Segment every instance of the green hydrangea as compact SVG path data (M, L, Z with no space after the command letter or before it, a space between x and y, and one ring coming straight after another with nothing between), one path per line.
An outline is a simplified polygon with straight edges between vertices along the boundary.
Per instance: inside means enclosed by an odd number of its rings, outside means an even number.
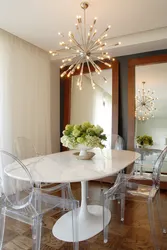
M61 138L61 143L64 144L62 145L71 149L74 149L78 146L76 145L82 144L88 147L93 148L95 147L100 148L104 148L105 146L102 142L107 140L107 139L106 135L103 132L103 128L102 128L98 125L96 126L92 124L89 122L85 122L82 124L78 124L72 125L70 124L66 125L64 132L63 130L63 135Z
M153 145L153 141L152 137L147 135L142 135L144 136L137 136L136 140L138 144L142 146L147 145L153 146L151 145Z

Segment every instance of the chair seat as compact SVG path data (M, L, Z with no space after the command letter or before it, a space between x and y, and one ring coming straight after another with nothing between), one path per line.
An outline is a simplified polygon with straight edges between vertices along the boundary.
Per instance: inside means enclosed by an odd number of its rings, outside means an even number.
M127 191L126 190L127 194L128 195L139 196L147 198L154 198L158 189L152 186L145 185L139 184L137 184L133 182L129 182L128 184Z
M133 174L133 179L140 180L152 180L152 173L147 173L145 172L141 174L142 173L138 172L134 175Z

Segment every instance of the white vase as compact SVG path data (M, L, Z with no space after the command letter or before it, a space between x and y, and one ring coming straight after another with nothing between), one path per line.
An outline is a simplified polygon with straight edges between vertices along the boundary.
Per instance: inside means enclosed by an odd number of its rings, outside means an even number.
M87 156L88 152L86 151L91 149L91 148L86 146L82 144L79 144L76 149L80 150L79 156L84 156L82 157Z
M86 151L91 149L91 148L86 146L82 144L80 144L75 148L79 150L79 153L74 153L74 155L78 158L76 159L85 160L90 160L95 154L96 153Z

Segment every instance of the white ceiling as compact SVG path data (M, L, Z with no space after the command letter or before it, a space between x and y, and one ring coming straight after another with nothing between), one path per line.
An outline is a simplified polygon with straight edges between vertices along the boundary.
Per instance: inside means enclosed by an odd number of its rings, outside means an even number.
M125 54L127 47L138 44L135 52L140 52L145 50L145 46L152 43L154 44L153 49L167 48L167 0L105 0L101 1L97 0L90 0L90 6L87 12L88 22L90 24L95 16L98 17L97 30L101 33L110 23L111 27L108 37L114 40L120 39L122 43L120 47L121 54ZM81 0L0 0L0 28L1 28L45 50L59 49L59 39L57 33L61 31L67 34L69 30L75 30L76 14L83 14L80 5ZM116 54L120 54L118 48ZM143 48L139 49L140 45ZM128 53L132 53L129 50Z

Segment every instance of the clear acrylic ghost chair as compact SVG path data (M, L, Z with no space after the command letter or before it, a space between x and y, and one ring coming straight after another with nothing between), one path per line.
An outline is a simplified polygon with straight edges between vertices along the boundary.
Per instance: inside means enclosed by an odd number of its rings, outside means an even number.
M132 198L139 198L143 200L147 201L148 207L148 216L149 220L152 239L154 246L155 250L159 250L160 248L156 231L156 227L154 215L154 200L156 206L159 218L160 223L162 228L162 233L165 234L167 232L164 224L165 222L163 216L164 210L162 206L162 203L160 195L160 181L161 169L163 165L164 160L167 154L167 147L165 147L165 148L161 153L154 164L152 169L152 173L147 174L139 176L140 175L125 175L124 178L126 185L126 190L125 197L129 199ZM143 185L138 183L138 180L150 180L152 183L152 185ZM124 210L122 206L122 215Z
M22 160L35 157L39 157L43 156L39 153L38 152L36 148L32 143L31 140L25 137L21 136L22 137L17 137L14 142L14 151L16 156L21 160ZM56 190L57 185L56 182L53 186L53 183L50 188L50 183L40 183L40 188L43 189L48 192L52 192ZM62 190L62 197L64 197L64 190ZM68 183L69 187L70 189L70 183Z
M111 149L114 150L124 150L124 141L122 137L116 134L112 134L111 142L110 142L105 146L107 147L101 150L101 151L104 158L109 159L113 156L112 155ZM102 202L103 190L103 180L100 180L100 187L101 185L100 194L100 203ZM112 178L110 183L113 184L115 181L117 177L117 175L113 176L112 174ZM118 203L120 203L120 200L118 200ZM124 173L124 170L121 172Z
M37 151L35 147L29 139L25 137L17 137L14 142L14 151L17 157L21 160L34 157L39 156L40 156L40 155Z
M124 219L125 196L126 184L124 180L122 173L119 173L113 186L108 190L104 192L103 192L102 196L103 206L103 227L104 243L107 243L108 241L108 224L110 213L109 215L108 210L110 210L111 201L117 200L121 200L121 217L123 221ZM112 210L111 212L111 218L112 216Z
M135 151L139 153L140 153L141 156L135 161L134 172L135 175L141 177L143 176L141 175L145 175L145 176L149 175L150 170L152 170L152 165L154 165L158 157L162 151L162 150L146 148L136 148Z
M53 209L59 208L60 209L65 207L70 210L72 210L72 216L71 229L73 232L73 249L78 250L79 248L78 238L77 219L76 209L79 205L78 201L73 199L72 194L69 196L70 191L69 186L65 184L57 186L57 191L64 189L66 195L64 199L60 197L47 194L41 192L41 189L37 188L32 178L30 173L25 165L17 158L11 154L3 150L0 150L1 161L0 162L2 171L1 188L0 213L0 249L2 249L5 226L5 217L7 216L25 223L31 225L32 229L32 235L33 243L32 250L40 250L41 236L42 221L43 215ZM17 173L26 184L24 186L21 180L14 178L14 176L17 177ZM17 172L16 176L14 173Z
M123 150L124 148L124 141L122 137L116 134L112 134L111 147L111 149L119 150Z

